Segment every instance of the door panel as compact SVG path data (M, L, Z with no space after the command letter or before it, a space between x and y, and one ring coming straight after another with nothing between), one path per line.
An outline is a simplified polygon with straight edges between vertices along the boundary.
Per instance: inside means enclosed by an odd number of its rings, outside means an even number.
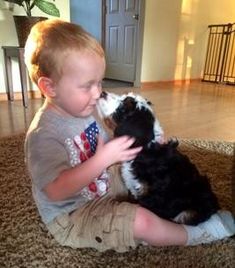
M137 36L139 28L139 22L138 18L139 12L139 0L106 0L106 31L105 46L107 62L106 78L108 78L132 82L135 82L136 64Z

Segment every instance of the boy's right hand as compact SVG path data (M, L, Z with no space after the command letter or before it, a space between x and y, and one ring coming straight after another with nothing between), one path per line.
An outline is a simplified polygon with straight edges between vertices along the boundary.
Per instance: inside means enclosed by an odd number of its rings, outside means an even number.
M142 149L142 147L130 148L131 146L135 141L135 139L127 136L124 136L116 138L106 143L105 144L103 140L99 135L98 137L98 142L96 150L96 156L102 157L105 162L106 160L107 167L113 164L118 162L129 161L135 158L137 155Z

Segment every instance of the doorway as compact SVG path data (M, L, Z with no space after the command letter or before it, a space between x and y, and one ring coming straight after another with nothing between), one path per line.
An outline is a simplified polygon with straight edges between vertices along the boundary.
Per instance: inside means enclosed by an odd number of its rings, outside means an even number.
M145 3L145 0L99 0L95 1L91 0L70 0L70 6L71 22L79 24L86 30L91 33L94 37L102 43L106 54L107 65L105 78L114 82L116 80L125 82L135 86L140 86L141 65L142 53Z
M102 43L105 49L107 66L106 71L106 78L111 79L119 80L132 83L136 86L139 86L140 82L140 74L142 50L143 34L144 11L145 1L137 0L103 0L102 3L103 8L102 11Z

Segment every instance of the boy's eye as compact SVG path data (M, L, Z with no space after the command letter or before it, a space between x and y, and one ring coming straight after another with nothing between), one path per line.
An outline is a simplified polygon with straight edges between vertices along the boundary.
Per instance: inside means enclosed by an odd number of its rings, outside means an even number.
M97 81L99 82L92 83L88 83L82 86L84 89L89 90L94 86L99 87L99 88L102 87L102 81Z
M88 84L85 84L79 87L82 88L85 90L90 90L92 86L92 84L90 83L86 83Z
M92 84L87 84L85 87L86 89L90 89L92 86Z

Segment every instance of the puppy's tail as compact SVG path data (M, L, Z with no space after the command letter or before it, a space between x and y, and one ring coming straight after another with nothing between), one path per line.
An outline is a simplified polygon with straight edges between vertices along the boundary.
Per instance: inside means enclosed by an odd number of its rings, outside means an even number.
M167 144L168 144L174 148L177 148L179 144L179 142L177 138L176 137L172 137L168 139Z

